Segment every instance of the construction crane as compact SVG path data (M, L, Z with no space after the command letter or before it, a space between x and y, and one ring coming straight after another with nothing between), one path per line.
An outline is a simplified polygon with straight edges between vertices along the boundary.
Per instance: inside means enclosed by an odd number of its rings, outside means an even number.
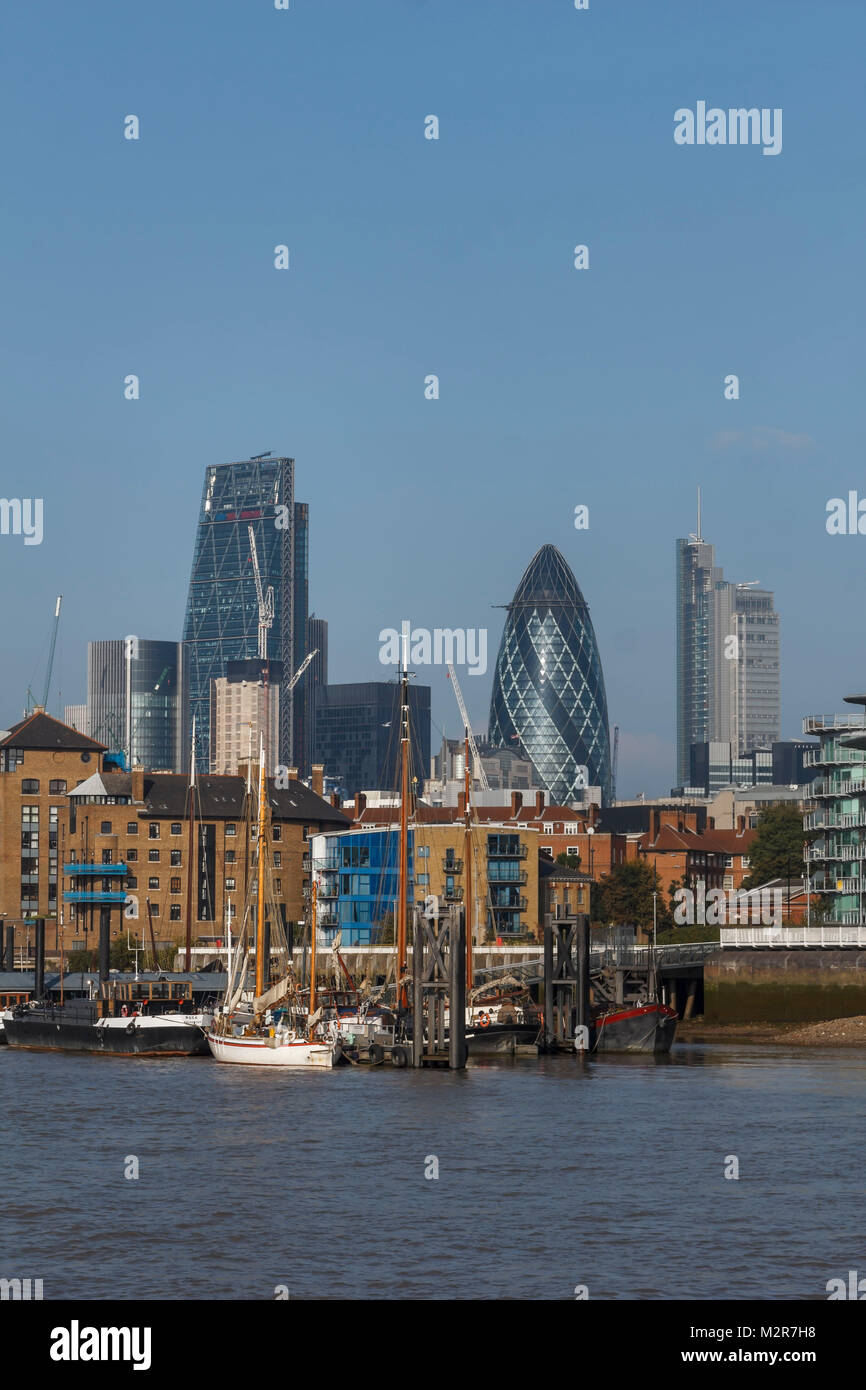
M618 763L619 737L619 726L615 724L614 729L613 749L611 767L611 798L612 802L616 802L616 786Z
M58 595L56 601L51 639L41 706L42 710L47 710L47 704L54 661L62 600L62 595ZM27 697L27 713L31 707L31 701L35 705L32 691L28 686Z
M255 538L254 528L251 523L248 528L256 590L258 610L258 657L263 660L267 660L267 636L274 620L274 590L272 586L268 586L267 593L263 591Z
M484 791L490 791L489 784L470 725L469 718L453 663L447 662L448 674L452 684L468 739L474 765L474 775L480 783Z
M318 653L318 649L315 649L307 655L301 665L295 673L286 687L286 694L292 691L300 678Z

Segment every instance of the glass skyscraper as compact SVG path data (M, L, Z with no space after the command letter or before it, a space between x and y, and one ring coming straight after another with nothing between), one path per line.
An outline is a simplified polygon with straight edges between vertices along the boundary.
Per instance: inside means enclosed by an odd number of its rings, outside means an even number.
M496 664L490 710L490 743L516 751L531 760L554 803L564 804L576 799L583 785L600 786L605 802L610 796L610 745L607 705L602 667L589 610L576 579L561 553L549 543L538 551L527 568L510 603ZM582 767L587 769L587 782L583 781Z
M366 790L395 791L398 787L400 744L400 687L397 681L318 685L315 700L315 761L324 765L326 775L335 779L348 796ZM420 788L430 771L431 690L429 686L411 685L409 693L410 745L410 769Z
M751 583L739 584L724 580L723 570L715 564L714 546L701 537L699 511L697 533L676 541L677 707L677 778L680 785L689 783L692 745L731 742L735 757L770 748L781 737L780 646L779 616L774 609L774 594Z
M88 643L87 682L87 728L97 730L91 736L113 751L124 751L131 764L138 764L149 770L180 771L184 756L183 746L184 728L182 647L180 643L130 638Z
M294 500L294 461L289 458L263 458L206 467L187 602L184 633L188 686L188 720L196 719L196 765L207 772L210 758L210 681L226 675L228 661L256 658L258 643L258 607L248 528L252 523L263 589L274 589L274 619L267 638L267 658L282 662L287 683L296 668L294 623L296 510ZM293 699L283 686L280 701L280 763L293 765Z

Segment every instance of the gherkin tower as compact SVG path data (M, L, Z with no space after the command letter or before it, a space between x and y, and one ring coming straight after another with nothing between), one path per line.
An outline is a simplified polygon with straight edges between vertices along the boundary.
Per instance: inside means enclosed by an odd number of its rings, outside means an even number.
M555 805L576 800L583 782L580 768L588 768L588 784L601 786L604 801L610 797L610 748L607 703L601 662L588 607L570 567L555 546L547 544L537 552L524 573L510 605L498 653L491 700L489 736L491 743L513 749L520 746L535 766Z

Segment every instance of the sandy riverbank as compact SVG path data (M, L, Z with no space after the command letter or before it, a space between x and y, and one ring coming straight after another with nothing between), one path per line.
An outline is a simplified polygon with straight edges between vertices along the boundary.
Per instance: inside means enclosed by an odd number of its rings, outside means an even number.
M804 1024L755 1023L750 1025L734 1024L716 1024L699 1019L679 1022L676 1039L683 1042L760 1042L776 1044L781 1043L806 1046L851 1047L866 1047L866 1015Z

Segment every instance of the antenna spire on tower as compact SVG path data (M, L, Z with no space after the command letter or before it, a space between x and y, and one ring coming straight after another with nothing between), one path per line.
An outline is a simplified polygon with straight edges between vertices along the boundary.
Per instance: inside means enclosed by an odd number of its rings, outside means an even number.
M696 539L699 543L702 541L701 528L701 490L699 485L697 491L697 526Z

